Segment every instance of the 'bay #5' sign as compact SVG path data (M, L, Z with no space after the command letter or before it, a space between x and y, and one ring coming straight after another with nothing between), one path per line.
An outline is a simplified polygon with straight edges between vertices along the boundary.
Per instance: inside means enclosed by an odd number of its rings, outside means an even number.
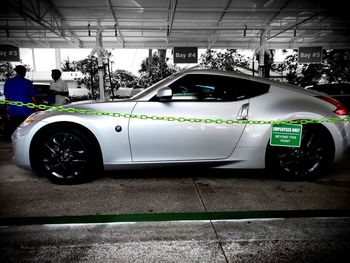
M9 45L0 45L0 61L20 61L19 50L19 48L15 46Z
M298 56L298 62L301 63L321 63L322 61L322 47L299 47Z
M173 57L174 63L197 63L198 61L198 48L196 47L174 47L173 53Z

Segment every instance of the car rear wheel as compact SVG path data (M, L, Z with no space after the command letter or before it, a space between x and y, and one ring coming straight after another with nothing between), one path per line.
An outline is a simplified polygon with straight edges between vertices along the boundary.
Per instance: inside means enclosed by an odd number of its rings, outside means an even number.
M320 176L330 162L332 154L329 137L322 129L318 129L314 126L304 125L302 135L300 147L288 147L268 146L267 153L267 168L277 176L282 179L295 180L310 180L315 179Z
M54 129L48 131L42 136L38 145L39 149L37 159L37 163L39 168L39 172L43 174L52 181L59 184L70 184L83 182L91 178L93 173L94 163L92 152L92 146L86 136L81 132L79 130L66 128L60 128Z

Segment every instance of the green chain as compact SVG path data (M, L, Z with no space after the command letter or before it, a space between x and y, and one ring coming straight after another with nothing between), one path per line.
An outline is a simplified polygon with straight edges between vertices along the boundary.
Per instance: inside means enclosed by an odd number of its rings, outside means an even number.
M61 106L37 105L33 103L25 103L17 101L0 100L0 105L12 105L21 107L36 108L42 110L48 110L64 112L72 113L76 113L101 116L117 117L121 117L131 119L153 120L175 122L188 122L197 123L220 124L225 124L229 125L234 124L301 124L320 123L343 122L350 122L350 116L344 117L315 119L315 120L304 119L298 120L236 120L212 119L208 119L177 117L170 117L151 115L153 116L143 115L138 115L126 113L126 114L121 113L105 112L82 109L69 108Z

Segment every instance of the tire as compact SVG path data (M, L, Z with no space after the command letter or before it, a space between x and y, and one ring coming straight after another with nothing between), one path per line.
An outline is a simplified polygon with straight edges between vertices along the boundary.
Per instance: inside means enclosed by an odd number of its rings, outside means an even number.
M80 132L78 129L65 127L67 128L57 128L48 130L41 137L37 146L39 150L37 153L36 161L39 173L47 177L48 179L57 184L74 184L88 181L94 176L94 168L97 167L96 160L93 155L93 147L84 133Z
M326 169L333 157L333 147L331 147L333 142L330 138L330 135L325 132L325 130L313 125L303 125L303 129L300 147L281 147L268 145L267 150L266 163L267 169L280 179L293 180L314 180L321 176Z

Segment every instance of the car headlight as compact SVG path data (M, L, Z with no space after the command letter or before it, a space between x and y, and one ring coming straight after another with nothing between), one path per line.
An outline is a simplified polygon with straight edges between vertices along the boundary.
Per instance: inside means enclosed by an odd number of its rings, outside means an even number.
M39 112L36 112L30 115L20 126L24 127L30 124L34 121L38 120L40 115L44 114L46 112L42 111L37 111Z

